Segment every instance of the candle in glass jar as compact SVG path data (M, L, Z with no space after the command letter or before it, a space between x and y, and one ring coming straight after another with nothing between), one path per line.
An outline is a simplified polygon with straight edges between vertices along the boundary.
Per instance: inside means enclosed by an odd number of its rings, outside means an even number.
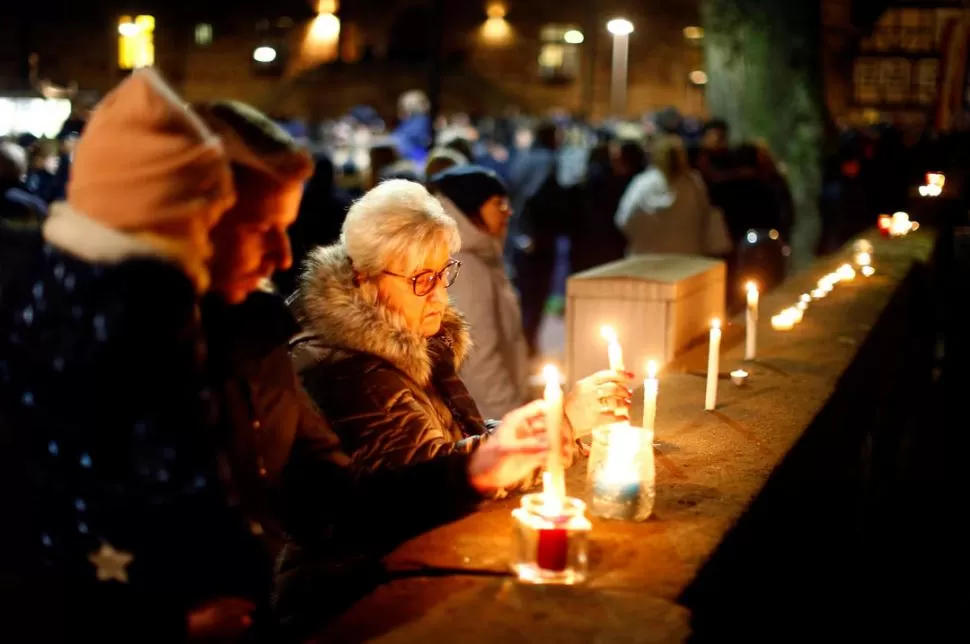
M544 399L546 406L546 427L549 444L546 471L543 479L545 496L549 504L557 504L561 508L565 498L565 488L562 458L562 445L561 422L563 411L563 397L559 373L555 366L547 365L543 370L545 381Z
M644 381L644 403L643 428L652 432L655 428L655 423L657 400L659 387L659 383L657 377L657 362L652 360L647 363L647 375Z
M745 360L754 360L756 356L757 332L757 326L759 303L759 293L757 284L752 281L746 284L747 299L746 316Z
M609 368L613 371L624 371L624 365L622 355L622 349L620 345L615 331L611 326L605 325L601 329L601 334L608 344L608 350Z
M716 407L717 393L717 388L719 373L719 356L721 337L721 323L719 319L713 319L711 325L709 347L708 366L705 401L705 410L714 410Z

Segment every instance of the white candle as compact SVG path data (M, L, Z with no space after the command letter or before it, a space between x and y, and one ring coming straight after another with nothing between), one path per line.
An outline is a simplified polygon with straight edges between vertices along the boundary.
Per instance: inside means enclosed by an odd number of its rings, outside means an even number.
M745 360L754 360L756 356L757 334L757 326L759 310L759 291L756 283L752 281L746 284L747 299L746 322Z
M547 459L546 474L543 478L545 496L549 504L558 504L551 507L562 507L565 497L565 487L562 457L562 443L561 422L563 411L563 396L559 373L555 366L548 365L542 370L546 383L544 394L544 400L546 404L546 427L549 443L549 449Z
M644 381L644 399L643 428L652 432L655 428L656 409L659 386L657 375L657 362L652 360L647 363L647 375Z
M605 324L601 329L601 334L608 344L608 349L609 369L615 371L624 371L624 366L621 347L618 341L618 338L613 328Z
M708 367L705 402L705 410L714 410L716 406L718 378L719 376L719 355L721 336L721 323L719 319L713 319L711 325L709 346Z

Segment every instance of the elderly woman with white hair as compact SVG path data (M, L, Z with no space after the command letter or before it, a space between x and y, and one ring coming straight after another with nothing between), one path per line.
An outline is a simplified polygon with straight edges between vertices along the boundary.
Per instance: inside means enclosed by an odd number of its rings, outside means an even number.
M294 344L294 358L305 388L340 436L345 448L362 469L393 467L458 451L472 451L488 429L458 373L470 349L469 332L462 316L449 302L447 290L459 276L461 263L452 257L461 247L457 224L422 185L405 181L387 181L369 192L349 210L339 244L314 250L305 265L296 305L305 332ZM598 374L581 383L567 397L565 426L582 431L599 422L601 414L629 404L628 374ZM572 458L571 445L565 456Z

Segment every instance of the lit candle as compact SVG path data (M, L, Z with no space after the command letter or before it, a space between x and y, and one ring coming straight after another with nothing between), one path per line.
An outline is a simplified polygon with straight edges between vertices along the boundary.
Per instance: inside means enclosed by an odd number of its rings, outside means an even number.
M751 281L746 284L747 300L746 323L745 360L754 360L756 356L757 332L757 326L759 307L759 291L755 282Z
M644 384L644 403L643 428L651 432L655 430L655 423L657 400L659 387L659 383L657 377L657 362L652 360L647 363L647 374Z
M796 305L797 309L802 312L806 311L808 307L808 303L804 301L799 301Z
M601 329L601 334L608 344L608 349L609 369L615 371L624 371L624 366L621 347L618 341L618 338L613 328L605 324Z
M714 410L716 406L718 378L719 376L719 355L721 336L721 323L719 319L713 319L711 325L709 347L708 367L706 388L705 405L705 410Z
M874 274L875 270L872 266L863 266L861 269L862 274L866 277L870 277Z
M829 291L821 289L822 288L818 288L811 291L811 297L816 300L822 299L826 296Z
M845 263L839 267L838 271L838 275L841 281L853 281L856 276L856 273L851 264Z
M857 265L861 267L870 265L872 261L870 252L865 251L861 251L856 254L854 260Z
M739 387L744 385L747 379L749 374L745 371L741 369L733 371L729 374L734 385L739 386Z
M563 411L563 396L559 373L555 366L548 365L542 370L546 381L544 393L544 400L546 404L546 426L549 444L546 471L543 478L545 496L550 512L563 507L565 496L565 487L562 457L562 445L561 422Z
M796 306L794 307L789 307L783 311L788 317L792 318L795 325L801 322L803 318L803 311Z
M771 325L774 330L781 331L787 331L792 329L795 324L795 320L790 314L785 311L783 311L771 318Z

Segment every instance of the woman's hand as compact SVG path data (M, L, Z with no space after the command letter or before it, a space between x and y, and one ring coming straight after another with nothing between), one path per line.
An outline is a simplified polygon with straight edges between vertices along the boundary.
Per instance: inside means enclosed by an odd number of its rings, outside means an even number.
M239 598L227 597L214 600L189 612L187 622L188 638L189 642L228 642L237 641L248 629L252 624L251 613L255 610L255 606L251 601Z
M545 463L549 446L545 426L545 403L539 400L513 411L505 416L498 427L472 454L469 464L469 477L473 486L481 492L488 492L517 485Z
M619 420L629 420L632 401L632 383L634 374L608 370L599 372L577 382L566 398L565 403L565 414L576 438L587 435L597 426L613 423Z

